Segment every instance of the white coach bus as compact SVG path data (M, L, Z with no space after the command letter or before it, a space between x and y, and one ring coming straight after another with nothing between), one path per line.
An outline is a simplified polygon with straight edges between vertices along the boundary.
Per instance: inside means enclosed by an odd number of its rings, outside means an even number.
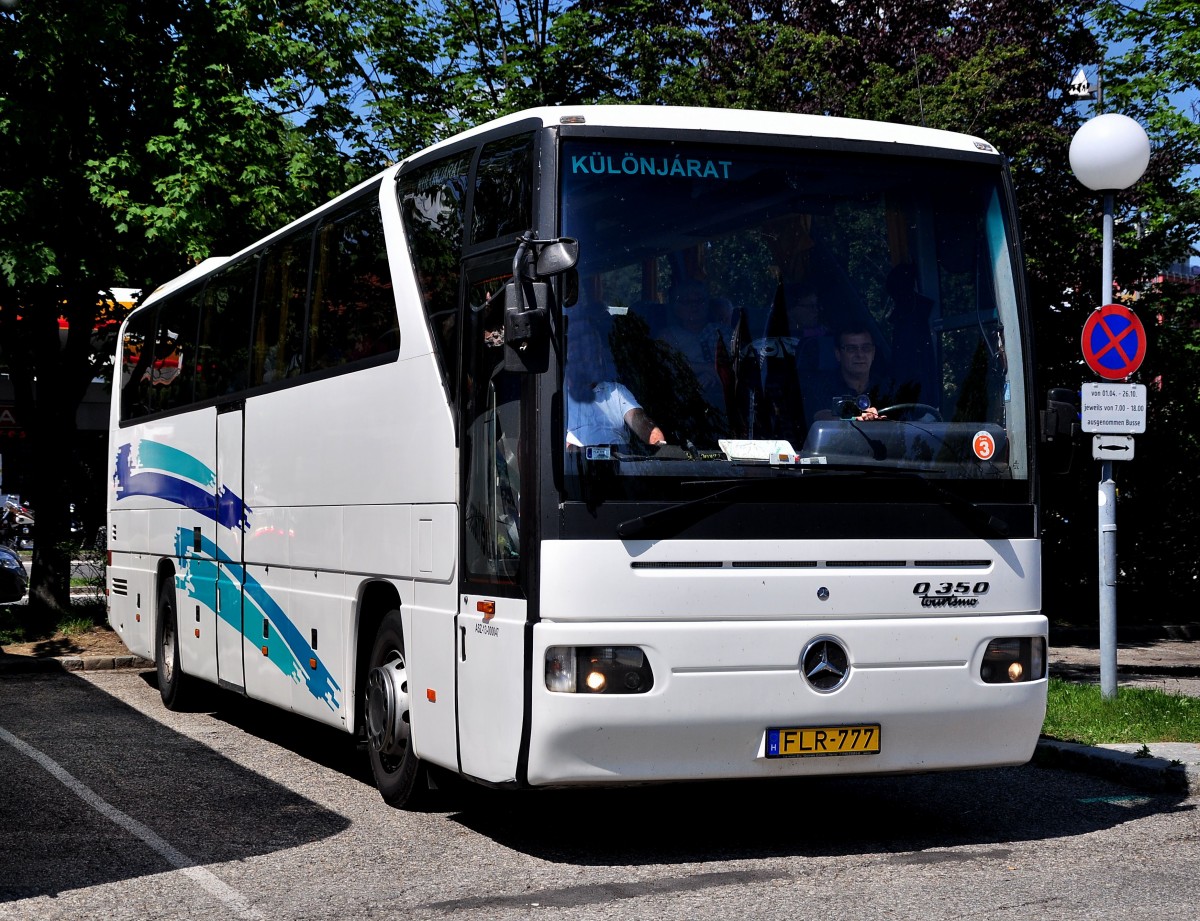
M1031 335L1010 184L1002 156L980 138L899 125L782 114L647 107L544 108L505 117L425 150L233 256L210 261L158 289L123 325L111 420L109 620L132 651L155 660L163 701L179 708L202 681L306 715L363 739L381 794L393 805L412 804L429 790L428 767L494 786L543 786L940 770L1027 762L1045 717L1047 622L1041 612Z

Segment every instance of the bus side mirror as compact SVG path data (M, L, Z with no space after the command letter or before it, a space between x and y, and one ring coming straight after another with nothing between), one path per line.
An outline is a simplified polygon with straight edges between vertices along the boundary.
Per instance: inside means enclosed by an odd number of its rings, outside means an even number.
M505 369L512 372L544 373L549 367L550 326L549 321L551 290L548 278L565 273L574 267L578 259L579 242L572 238L538 241L530 233L521 237L514 257L512 278L505 284ZM536 254L531 258L531 248Z
M1081 430L1079 418L1078 393L1068 388L1052 388L1048 391L1046 409L1041 412L1041 439L1047 446L1048 464L1056 473L1067 473L1070 468L1076 442Z
M536 261L536 274L541 277L558 275L574 267L577 262L579 253L579 243L577 239L563 237L553 241L549 241L539 252Z
M504 314L505 342L505 370L514 372L541 373L548 369L550 336L549 317L550 288L548 282L514 278L505 284L505 309Z

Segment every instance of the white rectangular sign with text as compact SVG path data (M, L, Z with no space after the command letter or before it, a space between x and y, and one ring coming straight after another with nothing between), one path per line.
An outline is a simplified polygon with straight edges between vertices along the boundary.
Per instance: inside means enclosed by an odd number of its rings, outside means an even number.
M1084 383L1081 392L1082 409L1081 416L1081 427L1084 432L1108 434L1136 434L1146 432L1146 386L1141 384L1113 383Z

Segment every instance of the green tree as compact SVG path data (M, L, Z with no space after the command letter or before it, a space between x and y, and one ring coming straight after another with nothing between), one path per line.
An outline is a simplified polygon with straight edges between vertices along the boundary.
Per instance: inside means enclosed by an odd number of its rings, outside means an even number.
M1200 511L1188 499L1194 479L1190 461L1200 450L1200 432L1192 423L1200 406L1200 295L1181 279L1156 281L1166 268L1194 256L1200 220L1200 126L1195 112L1179 102L1200 97L1200 5L1182 0L1149 0L1136 6L1109 1L1096 6L1096 32L1112 51L1099 67L1103 97L1095 108L1127 114L1142 123L1152 142L1152 156L1144 177L1130 189L1118 193L1114 269L1119 298L1135 309L1147 329L1147 357L1135 380L1148 386L1147 433L1137 436L1135 460L1114 466L1119 492L1118 545L1120 620L1189 620L1200 595ZM1078 235L1089 270L1083 303L1073 316L1076 328L1099 299L1100 197L1090 192ZM1085 463L1082 473L1086 483L1073 498L1077 519L1089 523L1077 552L1094 576L1096 551L1094 500L1095 464ZM1092 379L1086 369L1073 380Z
M1200 155L1196 118L1171 104L1171 95L1200 89L1200 7L1187 0L1148 0L1138 8L1109 0L1076 4L1006 0L920 0L909 2L742 0L658 6L631 0L579 0L601 26L600 41L613 56L617 99L792 111L920 124L981 135L1009 157L1025 232L1024 247L1037 344L1039 396L1050 386L1076 387L1091 375L1083 365L1079 337L1084 319L1099 303L1100 198L1073 179L1067 158L1072 135L1092 111L1064 94L1065 84L1080 65L1101 61L1106 46L1124 49L1104 62L1105 109L1137 117L1151 135L1155 153L1144 179L1120 199L1115 271L1150 327L1150 356L1139 378L1151 385L1149 432L1140 438L1138 461L1122 469L1124 546L1138 548L1123 559L1123 579L1143 598L1200 597L1200 515L1175 499L1190 490L1187 459L1196 455L1200 436L1186 421L1197 415L1200 345L1196 298L1179 286L1149 284L1163 268L1189 256L1197 230L1196 166ZM1057 615L1091 620L1096 578L1095 483L1088 444L1083 444L1072 476L1044 481L1048 610Z
M356 5L363 36L360 55L366 131L357 139L376 161L396 159L468 127L519 110L544 105L591 102L612 94L617 86L611 53L596 38L601 34L596 17L564 0L448 0L440 4L419 4L415 9L389 0L361 0Z
M67 535L70 467L76 454L75 415L85 389L110 349L105 345L98 360L92 334L98 317L98 292L117 284L143 288L165 281L204 256L236 250L286 216L296 216L347 185L360 170L338 151L342 129L356 127L349 113L356 26L346 5L312 0L215 0L209 3L159 0L29 0L0 7L0 343L15 390L17 415L29 432L32 454L30 492L38 516L30 595L32 616L53 622L68 604L69 560L59 541ZM60 341L59 314L70 322L65 344Z

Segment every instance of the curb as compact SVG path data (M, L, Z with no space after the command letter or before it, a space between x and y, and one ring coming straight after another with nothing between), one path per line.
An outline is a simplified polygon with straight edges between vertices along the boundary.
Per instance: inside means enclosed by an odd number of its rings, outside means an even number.
M42 657L0 654L0 674L15 674L54 671L107 671L131 669L146 669L155 667L152 662L135 655L113 656L80 656Z
M122 656L64 656L57 659L64 671L116 670L136 668L141 669L154 667L153 663L138 656L130 655Z
M1044 738L1037 745L1031 762L1040 767L1072 770L1108 779L1148 792L1190 795L1200 794L1200 747L1194 745L1167 743L1090 746Z

